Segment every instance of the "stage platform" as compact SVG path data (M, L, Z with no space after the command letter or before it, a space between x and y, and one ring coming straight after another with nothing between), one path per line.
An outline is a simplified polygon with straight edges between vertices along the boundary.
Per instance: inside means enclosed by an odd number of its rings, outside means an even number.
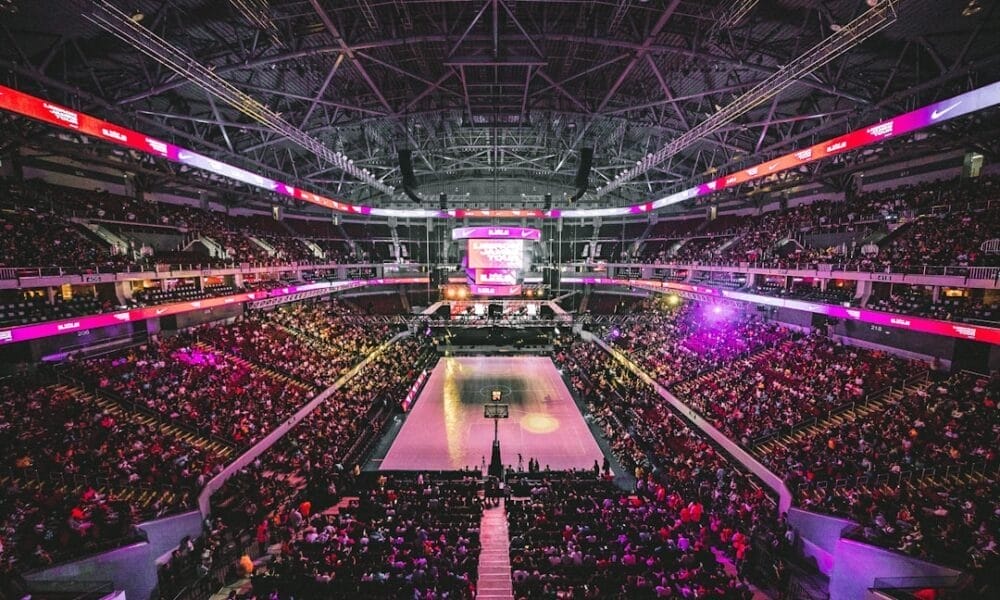
M527 471L529 458L537 459L542 469L563 470L573 468L591 468L595 460L602 463L603 455L550 357L446 357L439 361L380 466L380 470L448 470L482 466L483 461L489 462L493 433L493 421L483 418L483 404L490 402L492 389L501 389L503 402L510 405L510 419L500 420L499 429L503 463L517 469L519 452L523 459L523 468Z

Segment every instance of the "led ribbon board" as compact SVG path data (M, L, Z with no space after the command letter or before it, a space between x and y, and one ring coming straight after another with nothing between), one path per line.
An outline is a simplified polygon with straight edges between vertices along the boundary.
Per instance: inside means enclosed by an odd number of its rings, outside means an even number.
M541 231L537 229L531 228L496 226L490 227L463 227L452 229L452 240L480 238L487 239L517 239L533 241L540 241L541 237Z
M661 208L795 168L808 163L880 142L1000 104L1000 82L991 84L790 153L773 160L733 173L650 202L630 206L594 209L545 210L531 209L479 209L475 208L446 210L378 208L339 201L292 186L210 158L192 151L4 86L0 86L0 108L54 125L86 134L107 142L194 167L281 195L345 213L402 218L582 218L644 214Z
M654 280L635 280L592 277L562 277L562 283L642 287L657 290L676 290L776 307L781 307L815 313L837 318L949 337L987 342L991 344L1000 344L1000 329L991 327L979 326L871 310L772 297L687 284Z
M249 292L226 296L174 303L34 324L0 329L0 345L88 330L130 322L136 322L198 310L205 310L229 305L261 300L268 298L285 296L296 293L324 289L334 292L365 286L428 283L428 277L411 277L407 278L381 278L364 280L360 279L329 282L321 282L295 286L288 286L265 291Z

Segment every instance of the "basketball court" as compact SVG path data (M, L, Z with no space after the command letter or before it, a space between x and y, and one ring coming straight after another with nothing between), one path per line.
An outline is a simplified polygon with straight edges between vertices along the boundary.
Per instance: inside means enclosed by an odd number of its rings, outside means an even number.
M503 463L517 468L519 452L527 471L529 458L535 458L543 470L547 466L554 470L591 468L596 460L601 464L603 455L554 364L548 357L446 357L439 361L380 466L381 470L450 470L481 466L484 460L488 465L494 432L494 421L485 418L483 405L489 403L493 390L501 390L502 403L510 404L510 417L498 421Z

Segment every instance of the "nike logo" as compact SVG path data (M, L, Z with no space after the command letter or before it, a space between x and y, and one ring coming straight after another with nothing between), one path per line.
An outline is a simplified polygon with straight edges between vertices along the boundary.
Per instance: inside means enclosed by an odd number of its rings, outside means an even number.
M166 309L156 309L155 314L158 315L162 314L166 312Z
M952 105L947 107L940 110L936 110L932 111L931 118L932 120L936 120L940 118L944 115L952 110L961 104L961 100Z

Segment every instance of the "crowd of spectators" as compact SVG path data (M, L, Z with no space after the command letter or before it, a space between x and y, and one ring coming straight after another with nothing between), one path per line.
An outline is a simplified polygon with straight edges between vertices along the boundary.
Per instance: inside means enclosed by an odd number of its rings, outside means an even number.
M787 329L776 323L764 321L757 313L738 311L732 307L690 302L661 306L669 301L661 297L632 308L627 314L596 329L612 346L624 352L664 386L686 381L703 372L723 367L739 357L777 342L790 335Z
M514 513L512 546L515 589L519 597L531 597L538 588L574 598L747 597L743 568L755 544L770 553L786 553L792 537L772 501L754 481L736 469L735 465L664 406L659 394L594 344L564 339L555 357L603 429L619 462L636 473L635 495L609 490L575 492L572 485L554 484L553 506L546 506L547 485L527 503L528 512ZM532 520L543 539L530 538ZM735 571L725 570L723 563L734 564Z
M358 500L333 512L315 513L297 506L286 520L281 552L253 578L254 590L260 597L277 591L281 596L339 598L434 598L471 599L475 597L479 551L479 527L483 508L478 478L414 475L381 476L357 489Z
M676 395L730 438L746 446L755 440L795 426L809 419L826 415L832 410L864 399L866 395L879 392L891 386L898 387L926 367L916 362L898 358L885 352L849 346L819 334L792 337L756 354L738 359L700 377L675 386Z
M271 312L249 312L231 325L202 327L195 331L196 338L219 350L274 369L319 388L328 387L390 336L391 328L385 321L363 317L354 312L344 303L335 301L315 304L299 304L281 307Z
M196 339L189 334L180 335L147 343L110 356L74 361L70 368L71 375L95 386L102 393L111 394L125 402L137 405L166 419L193 427L204 435L223 439L239 447L248 446L269 432L317 393L317 388L285 380L221 352L196 346Z
M714 221L680 221L678 226L664 226L665 235L660 235L655 226L641 250L639 260L660 263L699 262L709 264L759 263L783 268L821 263L835 263L865 270L908 269L924 265L941 266L997 266L1000 255L987 253L980 249L983 242L995 238L1000 214L995 204L1000 198L1000 185L997 178L986 177L975 180L941 180L849 195L845 202L822 201L741 218L720 217ZM851 233L835 246L801 245L811 234ZM862 243L867 236L878 231L890 234L869 250ZM671 254L670 249L680 241L681 245Z
M56 216L39 210L25 208L0 210L0 267L20 268L25 267L80 267L86 270L99 269L105 271L114 270L131 262L131 257L112 253L110 246L104 245L85 236L79 226Z
M1000 565L1000 504L997 481L998 451L995 442L1000 434L997 400L1000 396L1000 379L963 372L918 388L909 388L898 400L886 403L879 411L855 414L852 418L826 424L822 434L785 438L758 455L761 462L780 475L797 491L800 504L808 509L847 515L864 524L867 538L911 554L978 570ZM914 486L906 483L906 474L919 474Z
M913 315L921 315L939 319L969 322L997 322L1000 318L1000 301L987 298L985 294L981 295L970 289L967 296L950 297L944 296L935 301L930 290L919 286L900 286L894 285L888 295L869 299L867 307L874 310Z
M130 534L133 522L193 506L198 489L223 466L223 457L193 440L184 439L98 402L92 395L68 386L43 385L22 377L5 379L0 389L0 482L0 573L48 565Z
M876 270L883 265L899 268L907 268L925 265L936 265L965 267L978 266L1000 266L1000 254L989 254L980 249L984 241L997 238L1000 227L1000 207L989 210L932 214L922 216L881 243L878 254L874 259Z

